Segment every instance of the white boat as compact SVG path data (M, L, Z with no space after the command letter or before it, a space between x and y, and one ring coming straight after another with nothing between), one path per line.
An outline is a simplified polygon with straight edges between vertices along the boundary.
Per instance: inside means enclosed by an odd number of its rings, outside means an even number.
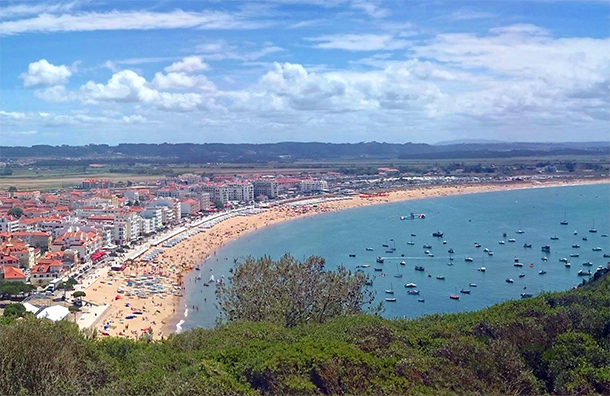
M486 270L486 268L485 267L482 267L478 268L478 271L483 272L487 271Z
M500 241L499 242L500 245L504 245L505 243L506 242L502 240Z
M466 257L465 260L467 262L472 262L475 260L471 257Z
M368 247L367 246L366 251L372 251L375 250L371 247Z
M513 243L517 241L515 239L511 238L512 239L508 239L508 243L509 242Z
M414 283L408 283L403 287L408 288L414 288L418 286Z

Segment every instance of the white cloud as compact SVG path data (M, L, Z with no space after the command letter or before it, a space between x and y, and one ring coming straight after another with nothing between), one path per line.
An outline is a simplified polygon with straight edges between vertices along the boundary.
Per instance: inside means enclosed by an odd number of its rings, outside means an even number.
M379 6L379 2L368 0L351 0L351 7L364 12L370 16L374 18L382 18L389 15L389 11Z
M254 61L275 53L284 51L284 49L269 42L263 43L262 47L257 49L249 48L240 48L236 45L232 45L223 40L215 41L197 45L195 49L204 59L217 61L226 59L244 61Z
M143 11L132 11L88 12L84 13L55 15L44 13L32 18L0 22L0 35L11 35L30 32L63 32L86 31L124 30L177 29L197 28L195 29L212 30L253 29L264 25L244 19L237 15L233 15L223 12L212 11L206 12L188 12L179 10L166 13Z
M68 67L64 65L56 66L50 63L45 58L29 64L28 71L21 74L20 77L23 81L24 87L33 87L57 85L65 84L68 80L72 73Z
M106 84L101 84L90 81L80 88L80 98L86 103L112 102L125 103L139 103L150 104L161 110L182 112L218 108L215 102L215 86L203 76L190 76L183 73L170 73L166 76L158 72L152 84L148 83L145 78L130 70L124 70L114 74ZM204 93L195 93L191 92L179 93L162 92L161 89L186 89L189 88L196 88Z
M192 73L198 71L205 71L210 69L209 65L202 61L201 57L195 56L188 56L190 57L185 57L182 61L176 62L169 66L164 69L167 73L175 72Z
M351 51L368 51L391 50L403 49L410 45L408 41L396 38L395 36L388 34L338 34L334 35L321 36L307 39L318 43L313 47L324 49L337 49Z
M76 95L66 89L65 86L58 85L56 86L48 87L41 90L37 90L34 92L35 96L42 100L49 102L64 102L76 99Z
M51 13L66 12L75 8L77 4L76 2L72 2L68 3L60 3L56 4L46 3L30 4L26 3L18 4L13 4L5 7L0 10L0 19L8 19L32 15L37 15L45 13Z
M481 19L490 19L498 17L493 13L476 11L468 9L460 9L450 14L447 18L454 21L467 21Z
M203 75L188 75L185 73L169 73L165 74L157 72L152 82L152 86L159 90L186 89L197 89L205 91L215 91L216 86Z

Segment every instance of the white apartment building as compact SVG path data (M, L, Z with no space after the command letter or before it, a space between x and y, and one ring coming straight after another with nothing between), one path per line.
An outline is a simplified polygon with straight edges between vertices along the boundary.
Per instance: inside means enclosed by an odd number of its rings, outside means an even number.
M228 201L250 202L254 200L254 188L251 182L237 182L235 183L228 183L223 187L226 187L228 191Z
M11 233L18 232L19 230L19 220L13 216L7 215L5 216L0 217L0 232L7 232Z
M304 193L319 192L328 191L328 183L323 180L305 179L300 181L300 191Z

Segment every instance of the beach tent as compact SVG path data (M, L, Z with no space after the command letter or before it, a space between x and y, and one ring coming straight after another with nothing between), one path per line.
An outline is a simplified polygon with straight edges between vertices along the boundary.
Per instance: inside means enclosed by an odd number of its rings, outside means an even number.
M55 322L63 319L67 317L70 313L69 309L63 306L59 305L53 305L55 306L50 306L44 309L36 315L38 319L48 319Z
M34 305L27 302L23 302L22 304L25 308L27 313L28 312L35 314L40 310L40 308Z

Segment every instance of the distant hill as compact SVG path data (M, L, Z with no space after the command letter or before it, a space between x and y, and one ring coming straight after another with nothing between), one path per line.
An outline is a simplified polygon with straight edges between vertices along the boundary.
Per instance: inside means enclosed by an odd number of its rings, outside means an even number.
M39 145L28 147L20 147L4 146L0 147L0 158L5 159L32 158L46 161L50 165L54 162L86 163L91 161L106 163L132 161L170 163L182 162L195 163L257 163L280 161L287 162L299 160L376 159L429 159L452 158L494 158L524 156L575 155L603 155L610 154L610 142L560 143L522 143L518 142L478 143L457 143L438 145L418 143L406 143L402 144L374 142L348 143L341 144L313 142L281 142L264 144L228 144L214 143L196 144L192 143L170 144L121 144L114 146L93 144L84 146L59 146Z

